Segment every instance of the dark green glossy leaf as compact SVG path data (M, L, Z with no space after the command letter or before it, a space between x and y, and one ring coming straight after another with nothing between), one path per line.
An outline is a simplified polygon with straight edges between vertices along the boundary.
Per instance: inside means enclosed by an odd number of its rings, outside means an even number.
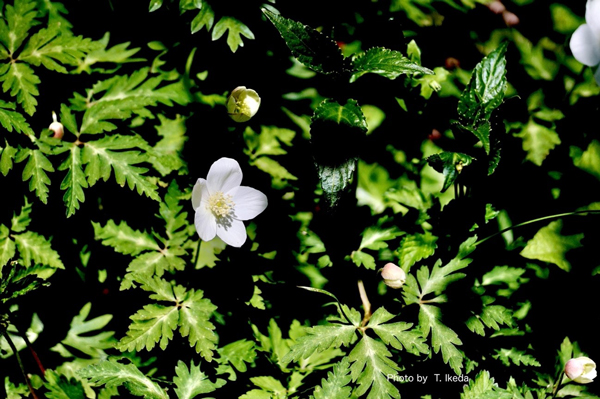
M366 53L353 58L352 63L352 75L350 81L353 82L366 73L374 73L385 77L389 79L394 79L403 74L423 73L424 74L435 74L432 70L421 66L415 63L397 51L377 47L369 49Z
M438 154L435 154L427 158L427 162L438 172L443 173L444 177L444 184L442 189L442 193L449 188L456 180L464 167L469 165L475 158L463 153L447 152L443 152Z
M342 71L344 58L340 49L335 42L328 37L312 28L295 21L285 18L266 9L262 11L278 30L295 58L303 64L317 72L327 74L334 73L338 73Z

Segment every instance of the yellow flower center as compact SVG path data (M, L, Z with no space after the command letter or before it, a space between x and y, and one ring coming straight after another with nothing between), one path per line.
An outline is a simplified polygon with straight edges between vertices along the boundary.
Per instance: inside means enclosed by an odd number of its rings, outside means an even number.
M207 208L212 212L215 217L220 218L226 218L231 216L233 212L235 204L234 203L231 195L224 195L221 191L217 191L208 198L207 204Z

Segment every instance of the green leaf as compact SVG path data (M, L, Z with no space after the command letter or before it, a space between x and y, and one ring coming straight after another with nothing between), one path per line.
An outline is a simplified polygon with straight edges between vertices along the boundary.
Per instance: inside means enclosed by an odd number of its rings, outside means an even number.
M211 303L209 299L203 298L203 292L200 290L190 290L181 304L179 322L179 330L182 337L188 337L191 348L195 346L196 352L201 354L207 361L211 361L213 352L216 348L216 344L218 339L214 331L215 326L208 320L217 307Z
M11 63L4 67L0 67L0 81L3 81L2 87L4 92L10 91L10 96L16 96L18 101L21 105L27 114L32 115L36 112L37 101L34 96L40 95L36 85L40 83L39 77L34 72L28 64L22 63Z
M332 100L326 100L316 109L311 122L311 141L314 157L322 187L328 204L333 207L337 204L343 193L349 186L355 170L359 143L367 131L366 120L360 108L355 100L349 99L344 106ZM336 151L332 152L335 147Z
M38 234L30 231L25 232L14 236L17 247L24 265L29 266L32 264L39 264L55 268L64 269L64 266L57 252L51 248L50 241Z
M161 8L162 4L163 4L163 0L150 0L149 7L149 12L153 12Z
M16 261L9 262L11 263L0 264L0 303L7 303L14 299L24 295L42 286L47 284L35 274L35 268L29 268L22 265ZM4 229L6 226L0 225L0 235Z
M12 147L6 142L5 148L0 148L0 173L6 176L13 166L13 161L18 151L16 148Z
M222 17L215 25L212 32L212 39L213 41L217 40L228 30L227 43L231 51L235 53L239 47L243 47L244 44L241 35L252 40L255 38L251 30L244 24L235 18L229 17Z
M113 348L116 341L113 337L114 331L104 331L105 326L111 321L112 315L106 314L86 321L90 313L91 307L91 303L88 302L83 306L78 315L72 319L66 338L61 341L61 343L50 349L65 354L70 355L67 349L61 345L66 345L90 356L98 359L107 357L104 349ZM92 332L98 332L94 335L91 335Z
M384 344L366 335L364 335L348 356L352 364L350 369L352 380L359 385L354 392L358 396L363 396L368 390L369 392L367 399L377 399L400 398L400 394L397 388L389 381L388 376L397 374L400 369L396 363L389 358L393 355L388 350Z
M600 179L600 142L594 139L588 146L586 150L582 152L578 147L571 147L570 152L571 157L575 166L592 175L599 179Z
M111 174L111 166L114 173L116 182L123 187L126 183L131 190L135 188L140 195L144 194L150 198L159 201L160 199L157 193L157 185L146 176L144 175L148 169L136 165L140 163L148 161L148 157L146 153L135 151L120 151L130 149L136 147L146 147L147 143L138 136L130 136L112 135L99 140L87 142L83 149L82 156L83 163L86 164L85 171L89 185L92 186L100 179L107 181Z
M40 150L24 149L20 149L16 156L16 162L21 162L26 159L28 160L22 174L23 181L29 180L29 185L30 191L35 191L39 199L46 205L47 202L50 180L46 172L54 172L54 169L51 163L48 159Z
M9 132L15 131L19 133L24 133L30 136L34 135L33 131L24 117L20 112L15 111L16 107L14 103L10 103L0 100L0 124ZM9 148L8 144L6 148Z
M16 250L15 242L9 236L10 232L8 228L4 225L0 223L0 270L1 272L4 265L5 265L15 256Z
M551 150L561 143L561 141L558 135L555 131L537 123L531 118L527 124L523 126L520 132L514 134L515 137L520 137L523 141L522 147L527 153L526 159L539 166L541 166L546 157L548 156Z
M324 351L330 348L337 348L343 345L348 347L354 339L357 326L345 324L333 324L331 325L316 325L307 330L307 335L300 337L281 361L282 364L287 364L292 361L296 361L307 358L312 355L315 351Z
M463 92L459 100L458 107L458 112L460 117L466 120L464 124L473 127L476 122L481 119L489 120L492 111L500 105L503 100L507 84L506 77L506 62L505 55L507 47L507 42L503 42L499 47L487 56L475 67L468 85ZM488 147L486 151L489 152L489 139L488 142Z
M103 228L99 223L92 222L96 240L102 240L102 244L106 246L110 246L114 248L116 252L129 255L136 255L147 250L158 250L160 249L150 234L131 229L124 221L117 226L113 220L109 220Z
M412 323L401 322L391 323L385 323L395 317L384 308L380 307L374 312L369 321L368 327L374 330L386 345L390 345L399 350L404 350L415 355L424 354L428 354L429 348L425 342L425 338L418 329L408 330L412 327Z
M521 256L530 259L534 259L555 264L562 269L566 271L570 270L571 266L570 262L566 259L566 254L570 249L582 247L580 240L584 237L583 233L566 236L560 234L562 227L562 220L559 219L540 229L531 240L528 241L525 247L521 252Z
M37 5L35 1L25 0L15 0L13 6L7 4L4 13L3 17L0 21L0 41L12 56L21 45L28 35L29 29L36 24L35 19L37 15Z
M400 260L399 265L402 269L408 272L412 266L423 259L427 258L434 254L437 244L436 246L437 237L428 232L424 234L419 233L412 235L408 235L403 238L398 249L395 251Z
M66 190L63 199L67 208L66 216L69 217L75 214L76 210L79 209L81 203L85 201L85 197L83 189L89 187L82 167L81 152L79 146L73 145L70 150L69 156L65 160L58 168L60 170L68 170L67 174L63 180L60 187L62 190Z
M93 365L79 371L78 374L83 377L89 379L90 382L97 384L104 384L108 387L116 387L124 385L132 395L139 396L143 396L150 399L169 399L168 395L159 385L148 378L133 364L121 364L114 360L106 360L94 365Z
M211 7L206 1L202 1L202 6L200 10L196 16L192 21L191 26L191 33L193 34L199 31L205 26L208 32L212 28L214 21L214 13Z
M41 29L28 40L27 44L19 56L20 60L35 66L43 65L47 69L61 73L66 73L68 72L64 65L71 66L76 66L78 63L88 52L98 48L98 43L94 42L90 39L79 36L73 36L61 29L60 25L54 25L47 29Z
M69 378L63 375L58 374L52 370L46 370L44 374L45 381L44 386L48 391L45 395L46 398L51 399L85 399L84 389L80 381L79 381L74 378Z
M513 395L499 388L498 385L490 375L487 370L481 370L474 379L470 380L468 386L465 386L461 395L461 399L509 399L513 398Z
M98 68L92 68L90 67L100 62L103 65L110 63L120 64L130 62L145 61L141 58L130 58L134 55L141 49L137 48L128 49L130 42L121 43L107 49L110 35L107 31L101 40L94 42L94 46L83 58L79 58L77 61L78 66L75 72L80 73L85 72L89 74L96 72L111 72L102 67Z
M382 228L378 226L367 227L362 234L362 239L358 250L352 252L351 257L354 262L357 266L363 265L369 269L375 269L375 259L370 255L362 252L363 249L380 250L388 247L388 243L386 241L392 240L405 233L401 231L396 227L386 228Z
M184 144L187 140L185 123L186 119L178 114L173 120L167 118L161 114L157 114L161 124L156 127L158 135L162 137L149 153L149 161L162 176L166 176L173 171L179 171L179 174L185 174L187 171L187 163L181 158L181 154Z
M162 350L165 350L169 342L173 337L173 331L177 328L179 316L178 309L174 306L165 306L157 304L149 304L130 317L133 322L129 327L127 334L117 345L117 349L124 351L140 350L145 349L149 351L159 342Z
M467 320L466 325L471 331L485 337L484 325L497 331L500 330L500 325L504 324L511 328L513 323L512 318L512 312L504 307L497 305L485 305L482 310L481 314L472 316Z
M455 183L464 167L470 165L475 158L463 153L451 152L444 152L432 155L427 158L427 163L438 172L443 173L444 179L444 184L441 192L446 191L451 185Z
M253 364L256 358L255 344L253 342L243 339L231 343L218 349L219 357L216 359L219 364L217 371L217 375L228 373L229 375L228 380L235 381L238 379L234 369L243 373L247 371L247 367L246 363Z
M192 360L189 368L181 361L179 361L175 369L176 375L172 380L176 387L174 390L177 395L178 399L193 399L198 395L212 392L224 385L225 381L221 379L217 379L215 383L212 383L207 375L200 370L200 365L196 366Z
M540 367L541 365L533 356L528 354L524 351L519 350L515 348L509 349L495 349L496 354L492 357L499 360L507 367L511 365L511 363L517 366L523 365L526 366L531 366Z
M352 75L349 82L354 82L360 77L368 73L372 73L377 74L392 80L403 74L412 74L416 73L431 74L435 73L431 70L415 63L397 51L379 47L368 49L364 54L353 57L352 62Z
M462 342L454 331L441 322L441 311L439 307L432 305L421 304L419 315L419 325L422 331L424 337L428 337L431 330L431 346L435 353L442 352L442 356L445 363L449 364L456 374L460 375L463 364L463 354L455 347L462 344Z
M320 32L298 22L283 17L263 7L263 12L281 34L292 54L300 62L314 71L326 74L335 73L341 73L344 65L344 58L340 49L334 41Z
M350 375L350 363L348 357L344 357L341 361L335 364L332 371L328 372L327 379L322 379L321 386L317 386L314 391L310 399L349 399L352 391L352 388L348 386L352 379Z
M28 202L27 197L24 198L25 203L22 207L19 215L13 214L11 222L11 230L14 232L24 232L27 228L32 219L30 215L32 210L32 204Z

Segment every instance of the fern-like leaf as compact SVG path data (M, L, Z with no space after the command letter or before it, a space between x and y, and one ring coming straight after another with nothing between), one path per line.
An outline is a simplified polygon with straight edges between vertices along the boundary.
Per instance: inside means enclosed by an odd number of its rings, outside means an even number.
M178 399L193 399L198 395L212 392L224 385L225 381L221 379L217 379L215 383L211 382L206 374L201 371L199 366L194 365L194 362L192 361L189 368L181 361L179 361L175 370L177 375L172 379L176 387L174 390L177 395Z

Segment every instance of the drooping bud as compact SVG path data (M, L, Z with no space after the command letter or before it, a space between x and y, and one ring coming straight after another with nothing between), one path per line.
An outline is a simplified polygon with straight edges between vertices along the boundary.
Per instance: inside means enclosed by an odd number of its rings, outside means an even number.
M232 91L227 101L227 109L230 116L235 122L245 122L251 119L257 112L260 106L261 100L256 91L248 89L244 86L239 86Z
M577 357L569 360L565 365L564 371L567 377L575 382L585 384L592 382L595 377L597 376L596 365L594 361L587 357Z
M394 289L398 289L402 287L406 280L406 274L401 268L396 265L392 263L387 263L381 270L381 275L385 284L389 287Z
M52 115L53 121L50 125L48 129L54 132L53 137L59 139L59 140L63 138L64 132L64 128L62 123L58 122L56 113L52 111Z

